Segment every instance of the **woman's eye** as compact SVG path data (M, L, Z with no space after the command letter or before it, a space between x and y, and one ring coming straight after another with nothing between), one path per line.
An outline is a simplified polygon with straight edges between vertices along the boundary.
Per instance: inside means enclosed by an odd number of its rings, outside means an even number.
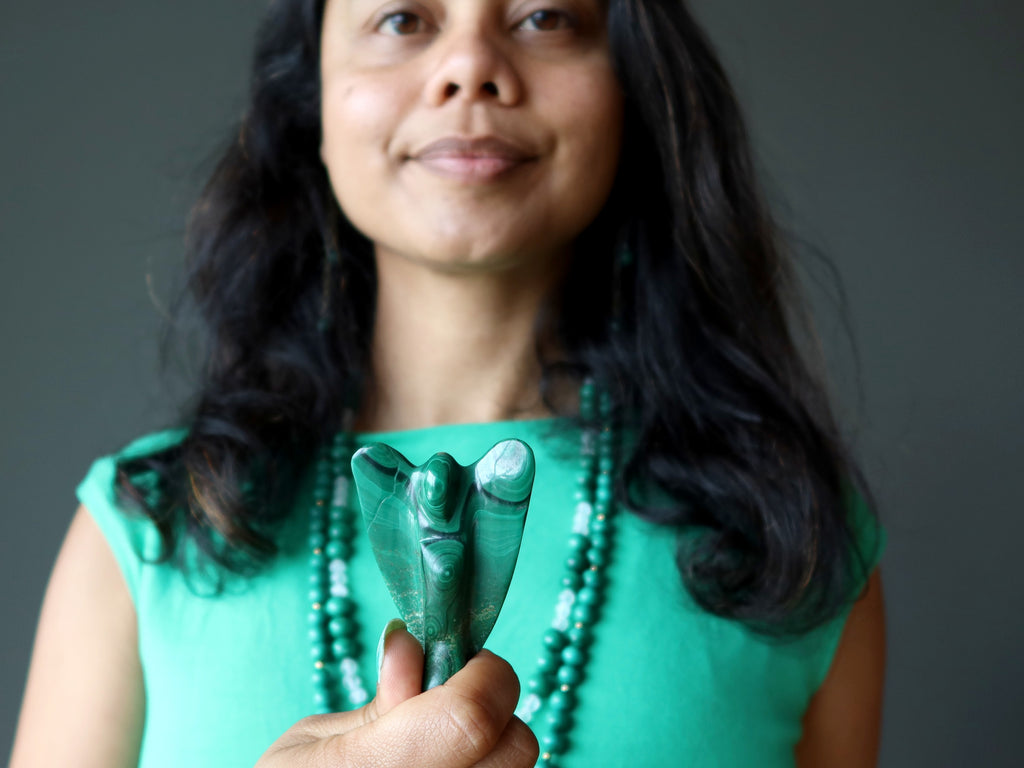
M404 11L387 14L378 24L378 28L388 34L397 35L409 35L418 33L424 31L426 25L423 19L414 13Z
M572 26L572 18L566 13L559 11L547 9L542 9L534 12L527 16L521 24L528 29L539 31L553 31Z

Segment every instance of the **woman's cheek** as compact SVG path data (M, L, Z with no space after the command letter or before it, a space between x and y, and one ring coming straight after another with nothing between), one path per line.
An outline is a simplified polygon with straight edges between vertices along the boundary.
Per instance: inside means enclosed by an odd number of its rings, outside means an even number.
M335 189L335 193L342 207L359 204L358 196L362 197L385 181L392 161L391 155L397 119L393 96L389 96L387 88L375 83L364 81L350 81L335 84L324 90L323 106L323 158Z

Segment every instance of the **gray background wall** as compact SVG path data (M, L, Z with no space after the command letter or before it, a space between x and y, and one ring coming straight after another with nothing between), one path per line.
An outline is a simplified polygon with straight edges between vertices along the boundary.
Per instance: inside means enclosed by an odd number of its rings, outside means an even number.
M787 225L834 261L845 283L860 359L864 398L858 405L852 364L826 292L815 293L846 414L878 489L890 538L884 566L890 639L882 766L1019 766L1019 722L1024 715L1024 670L1017 651L1024 641L1024 578L1016 565L1024 532L1019 476L1024 468L1024 349L1019 298L1024 280L1024 78L1024 5L1016 0L899 0L826 3L803 0L698 0L695 4L720 48L750 116L757 152ZM0 755L8 753L45 580L74 506L73 488L92 458L167 420L175 390L157 382L155 346L160 313L148 296L147 274L164 296L179 256L183 217L200 179L197 170L242 108L249 48L261 2L212 0L51 2L0 5L0 444L0 474L5 492L0 524Z

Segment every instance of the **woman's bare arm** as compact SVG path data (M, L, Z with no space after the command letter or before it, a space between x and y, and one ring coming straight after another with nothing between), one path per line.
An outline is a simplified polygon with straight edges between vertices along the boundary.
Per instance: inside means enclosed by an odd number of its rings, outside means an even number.
M144 717L144 686L137 648L136 616L129 591L113 555L90 513L82 506L74 516L52 572L42 608L10 764L11 768L37 768L74 765L78 768L127 768L137 765Z
M880 737L886 649L884 603L880 573L877 568L869 579L867 592L852 608L827 678L812 699L804 718L803 736L796 749L797 767L802 768L872 768L876 767Z

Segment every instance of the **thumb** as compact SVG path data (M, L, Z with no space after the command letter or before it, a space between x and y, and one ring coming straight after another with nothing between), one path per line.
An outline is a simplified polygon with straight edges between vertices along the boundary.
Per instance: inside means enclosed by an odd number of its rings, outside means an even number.
M375 707L377 716L382 716L402 702L422 692L423 660L422 648L416 638L407 631L405 623L399 619L392 619L384 628L378 646L378 680Z

